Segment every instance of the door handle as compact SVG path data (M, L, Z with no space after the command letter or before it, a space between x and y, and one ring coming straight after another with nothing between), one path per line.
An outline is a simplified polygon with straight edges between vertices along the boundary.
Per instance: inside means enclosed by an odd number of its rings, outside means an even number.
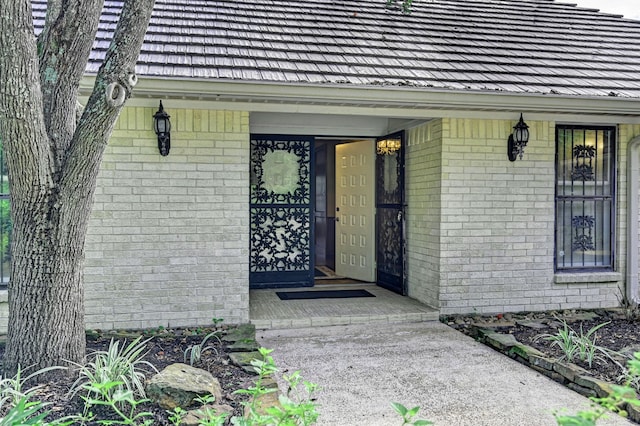
M401 210L399 211L398 212L397 217L397 221L402 221L403 216L403 212Z

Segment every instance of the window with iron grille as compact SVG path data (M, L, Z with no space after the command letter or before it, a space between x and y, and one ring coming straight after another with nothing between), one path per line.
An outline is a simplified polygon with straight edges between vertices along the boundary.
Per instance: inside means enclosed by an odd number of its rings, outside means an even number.
M615 198L615 127L591 126L556 126L556 226L555 263L557 271L588 270L612 270L614 260Z

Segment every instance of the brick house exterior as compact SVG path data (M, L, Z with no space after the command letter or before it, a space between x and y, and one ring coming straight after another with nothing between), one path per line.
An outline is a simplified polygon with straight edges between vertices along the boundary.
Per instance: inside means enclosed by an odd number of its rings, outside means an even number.
M640 135L640 22L552 1L415 0L411 16L401 16L378 1L285 3L221 1L198 5L182 0L159 0L137 70L141 81L118 121L102 165L87 242L85 274L87 327L107 329L208 324L214 316L230 323L250 322L252 136L258 134L306 136L322 140L374 140L390 133L405 132L404 294L445 313L492 313L618 306L638 284L628 273L628 248L638 246L638 235L630 234L630 223L640 221L640 214L628 202L639 194L629 194L628 165L639 150L629 147ZM602 185L615 190L611 217L598 213L610 228L609 266L559 268L558 180L558 128L565 126L614 128L615 142L605 161L613 176ZM151 119L158 106L161 99L172 120L172 146L169 156L159 156ZM523 158L511 163L506 156L506 142L522 112L531 134ZM108 36L98 38L82 91L87 94ZM34 1L36 25L44 12L44 2ZM105 7L105 16L113 15L116 2ZM0 309L6 309L6 296L0 290ZM6 329L6 315L0 316L0 330Z

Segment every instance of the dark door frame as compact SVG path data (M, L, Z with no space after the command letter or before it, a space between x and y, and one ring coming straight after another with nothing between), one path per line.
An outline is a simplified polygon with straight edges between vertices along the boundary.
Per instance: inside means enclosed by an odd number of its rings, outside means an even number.
M402 295L407 295L407 290L405 260L405 241L406 237L405 216L406 209L405 186L405 152L406 140L404 131L399 131L376 139L376 277L378 285ZM381 152L383 147L378 143L389 140L400 141L400 146L395 150L388 149L386 153Z

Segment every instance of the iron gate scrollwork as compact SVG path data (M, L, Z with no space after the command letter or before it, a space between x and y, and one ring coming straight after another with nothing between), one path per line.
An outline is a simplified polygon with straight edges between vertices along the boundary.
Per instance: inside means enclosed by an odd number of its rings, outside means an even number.
M299 286L313 286L312 259L312 195L313 191L312 174L312 149L313 139L297 137L253 136L251 140L251 171L250 214L251 218L250 255L250 284L252 288Z

